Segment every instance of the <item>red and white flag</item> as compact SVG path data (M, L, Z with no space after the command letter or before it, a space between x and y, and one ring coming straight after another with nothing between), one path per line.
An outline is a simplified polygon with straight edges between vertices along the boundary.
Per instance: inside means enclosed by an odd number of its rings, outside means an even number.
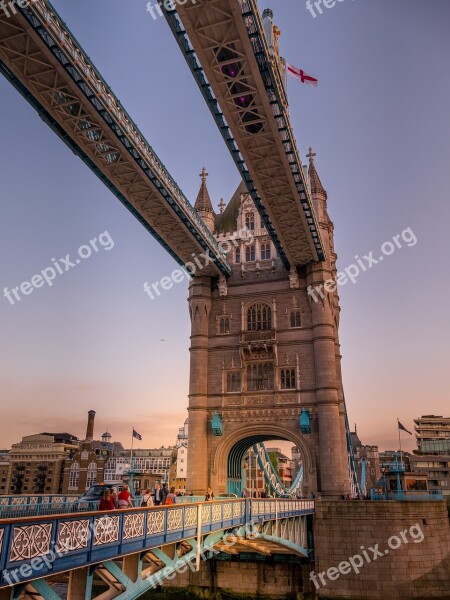
M300 81L301 83L317 87L318 81L317 79L307 74L301 69L292 66L286 62L287 72L292 76Z

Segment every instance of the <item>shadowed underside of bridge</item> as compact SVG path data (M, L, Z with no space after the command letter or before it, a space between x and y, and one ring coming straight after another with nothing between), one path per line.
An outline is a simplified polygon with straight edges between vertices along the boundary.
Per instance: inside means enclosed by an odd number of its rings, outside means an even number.
M58 573L69 572L68 599L73 600L90 600L93 596L94 577L100 592L96 597L102 600L136 598L179 573L198 570L201 562L217 555L259 554L265 556L276 554L293 554L307 560L311 550L310 536L311 524L310 517L314 512L314 503L310 501L278 500L229 500L214 502L128 510L109 513L83 513L13 520L0 522L1 555L0 600L10 600L21 597L41 597L47 600L58 600L59 596L52 586Z
M212 260L203 270L205 275L228 275L231 269L214 238L113 93L51 5L44 0L34 0L30 7L21 8L17 6L8 18L4 12L0 11L0 71L38 112L40 116L57 134L90 168L181 265L192 261L192 254L210 253Z

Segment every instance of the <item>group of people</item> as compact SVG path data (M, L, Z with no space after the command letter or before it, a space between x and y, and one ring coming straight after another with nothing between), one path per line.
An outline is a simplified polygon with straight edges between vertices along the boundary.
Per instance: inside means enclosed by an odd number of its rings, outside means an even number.
M166 483L161 484L155 484L154 490L147 489L142 493L136 493L141 499L140 507L150 507L164 505L170 505L175 503L177 496L181 496L181 493L176 494L175 487L168 488ZM100 501L98 511L109 511L117 509L124 509L133 507L132 497L128 485L125 484L121 492L117 495L112 488L106 488ZM205 494L205 501L210 501L214 500L214 493L210 487L208 487ZM193 492L187 495L194 496Z
M126 483L121 491L117 496L112 488L106 488L100 501L98 511L109 511L117 509L124 509L133 507L132 497L128 486ZM175 503L176 500L175 487L168 489L166 484L156 484L153 492L149 489L139 496L142 498L141 507L149 507L161 505L167 505Z

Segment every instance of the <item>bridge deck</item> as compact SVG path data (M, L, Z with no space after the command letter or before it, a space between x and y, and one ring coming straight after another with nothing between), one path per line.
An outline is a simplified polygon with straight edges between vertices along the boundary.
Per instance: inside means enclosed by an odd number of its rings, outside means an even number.
M47 0L36 0L24 9L17 4L10 18L0 11L0 71L38 112L41 117L92 170L181 265L192 261L192 254L199 255L208 251L213 259L203 271L205 275L227 275L232 271L214 238L139 130L52 6Z
M219 127L268 228L281 255L285 257L290 267L324 259L324 249L289 118L286 99L279 68L267 44L256 0L198 0L194 3L178 3L176 11L168 10L168 21L208 102ZM202 79L198 66L192 57L195 53L206 77ZM177 13L181 19L182 27L176 25ZM180 40L184 35L188 41L184 46ZM212 91L209 95L204 92L209 85ZM234 139L229 139L228 131Z
M184 540L193 539L216 532L244 526L249 523L260 523L314 514L314 502L299 500L246 500L234 499L202 503L175 505L164 507L138 508L108 512L89 512L17 519L0 520L0 587L44 577L54 573L76 569L86 565L93 564L144 551Z

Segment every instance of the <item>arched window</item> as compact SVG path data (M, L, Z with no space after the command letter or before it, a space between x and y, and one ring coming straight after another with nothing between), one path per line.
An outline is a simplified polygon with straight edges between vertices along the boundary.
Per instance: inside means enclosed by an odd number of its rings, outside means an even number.
M255 251L255 247L254 245L250 245L246 247L246 262L250 262L255 261L256 257Z
M227 392L240 392L241 390L241 372L239 371L233 371L235 372L231 372L227 373Z
M301 313L299 310L295 310L291 312L290 319L290 324L291 328L301 327Z
M97 464L93 462L92 462L88 465L87 474L86 485L86 489L90 488L90 487L96 483L97 475Z
M281 369L281 389L296 389L296 374L295 369Z
M71 466L70 470L69 479L69 489L78 490L79 482L79 471L80 467L78 462L74 462Z
M255 217L253 212L247 212L245 216L245 225L248 230L253 231L254 231L255 227Z
M238 264L241 262L241 252L240 247L237 247L235 253L235 263Z
M271 257L271 248L270 243L263 243L261 246L261 260L269 260Z
M274 386L274 371L272 363L258 363L254 364L247 365L247 390L250 391L269 390L273 390Z
M221 317L220 320L220 326L219 328L220 334L228 334L230 331L230 322L228 317Z
M266 304L261 303L257 303L249 307L247 311L247 330L251 331L268 330L272 328L272 312L270 307Z

